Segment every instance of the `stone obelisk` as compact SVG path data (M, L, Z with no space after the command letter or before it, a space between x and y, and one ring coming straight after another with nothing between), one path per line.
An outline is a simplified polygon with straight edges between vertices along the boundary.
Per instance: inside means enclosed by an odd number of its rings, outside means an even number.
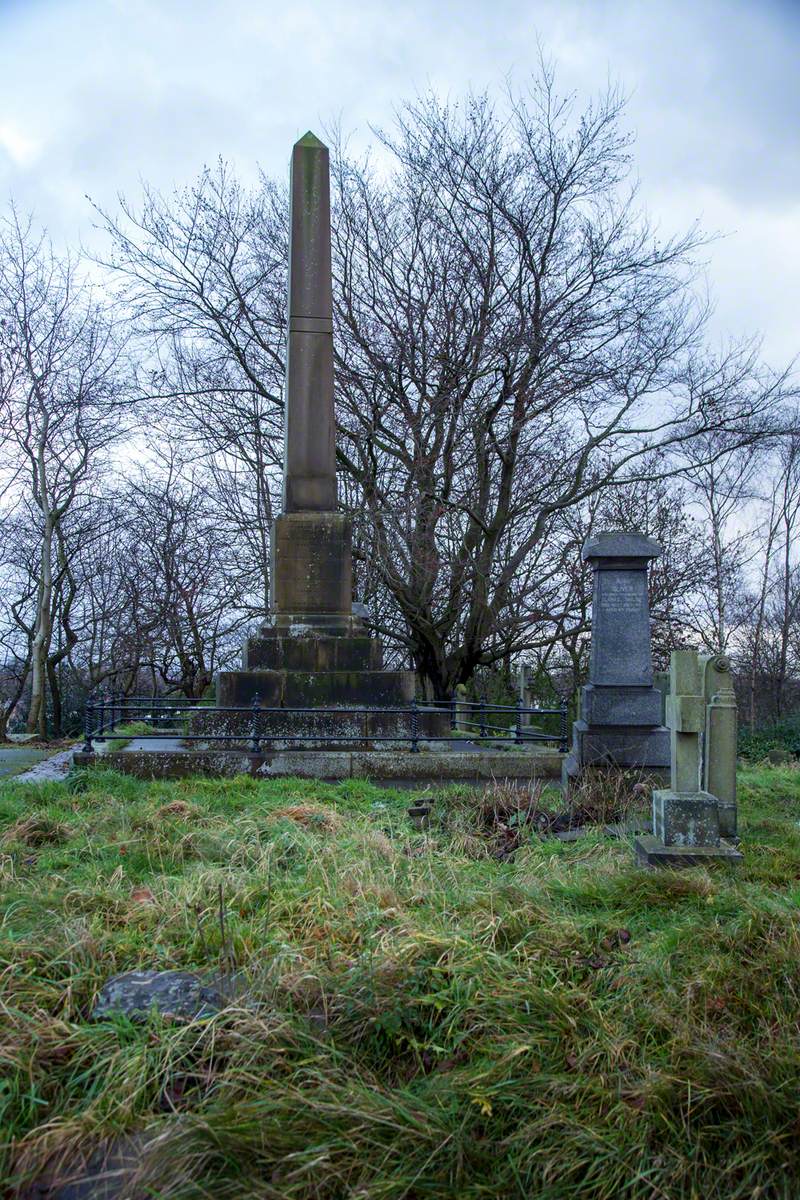
M286 383L283 512L274 523L272 543L271 594L274 621L280 629L302 624L329 630L352 628L352 570L350 521L337 510L332 318L329 151L310 131L294 145L291 161L291 196Z
M284 513L337 510L333 365L329 160L329 150L310 132L294 145L291 161L291 196L286 385L284 483Z
M321 708L321 713L262 714L264 737L294 736L314 730L332 736L363 729L362 718L352 713L353 707L405 706L415 694L413 672L383 670L381 643L369 634L362 618L353 613L351 519L337 510L333 368L329 151L311 132L293 147L291 162L291 217L286 378L283 512L275 520L272 531L270 619L244 644L241 670L221 671L216 680L219 707L250 705L256 695L266 708ZM234 713L194 716L194 727L234 733L247 730L249 717ZM373 732L389 733L401 727L405 717L371 716ZM331 743L311 739L308 748L323 749Z

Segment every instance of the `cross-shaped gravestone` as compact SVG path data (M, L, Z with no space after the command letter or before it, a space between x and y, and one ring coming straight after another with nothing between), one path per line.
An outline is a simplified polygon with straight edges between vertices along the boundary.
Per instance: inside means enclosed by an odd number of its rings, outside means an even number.
M653 834L637 838L636 847L638 860L645 865L664 865L683 866L718 858L739 862L742 854L720 839L719 805L716 796L702 789L701 781L702 759L701 736L705 731L706 707L702 669L697 652L692 649L680 649L672 652L670 670L670 694L667 701L667 719L670 730L671 768L671 788L653 791Z

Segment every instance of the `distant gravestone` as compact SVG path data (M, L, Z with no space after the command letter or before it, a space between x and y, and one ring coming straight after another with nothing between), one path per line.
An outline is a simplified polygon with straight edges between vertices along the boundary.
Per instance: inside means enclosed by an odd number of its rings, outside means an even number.
M667 719L666 704L670 689L670 675L669 671L656 671L654 674L654 686L659 690L661 697L661 724L667 726Z
M533 707L532 698L531 681L533 673L532 668L527 665L520 666L518 677L518 697L520 705L523 709L529 709ZM529 713L525 712L520 716L520 726L528 726L531 724L531 717Z
M637 767L664 772L669 764L669 732L661 725L662 696L653 683L648 585L648 563L662 552L657 541L637 533L603 532L585 542L581 558L590 563L594 573L589 681L582 690L579 719L573 723L573 747L564 765L564 783L578 776L584 768L600 766Z
M644 866L682 866L699 864L712 860L741 861L742 854L720 837L720 812L717 797L703 788L701 739L706 727L706 705L703 674L699 657L694 649L674 650L671 657L671 685L667 708L670 731L670 787L653 791L653 833L636 839L637 860Z

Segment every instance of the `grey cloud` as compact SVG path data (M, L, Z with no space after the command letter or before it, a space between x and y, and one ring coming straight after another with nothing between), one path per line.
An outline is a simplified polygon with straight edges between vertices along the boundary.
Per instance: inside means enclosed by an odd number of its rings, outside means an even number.
M393 105L429 86L456 97L471 88L499 87L509 71L520 85L537 62L537 36L559 65L558 82L585 100L612 78L631 94L628 116L639 137L634 154L644 200L668 232L696 215L733 235L711 251L711 278L724 284L717 326L741 332L763 322L773 357L786 357L796 345L792 314L798 306L795 245L800 244L800 147L794 126L800 106L800 73L794 69L800 31L800 3L766 0L493 0L293 0L28 0L23 4L0 3L0 196L14 194L22 207L34 207L56 237L72 242L93 236L85 192L107 205L120 190L135 194L140 176L165 189L186 183L221 153L248 175L260 164L271 174L285 172L289 145L309 126L320 128L338 119L363 145L370 125L390 123ZM5 134L40 146L38 154L16 155L3 143Z

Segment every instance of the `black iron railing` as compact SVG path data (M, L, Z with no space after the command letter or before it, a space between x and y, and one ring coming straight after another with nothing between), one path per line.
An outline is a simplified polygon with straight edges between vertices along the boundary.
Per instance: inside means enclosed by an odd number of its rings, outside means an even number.
M473 702L454 697L448 701L420 702L415 699L406 707L380 706L288 707L264 706L257 695L248 707L212 707L173 697L122 696L113 692L90 696L85 707L83 753L92 753L94 741L160 740L170 736L184 742L237 743L247 742L249 753L261 754L265 743L313 743L321 745L385 742L408 743L412 752L419 752L420 742L452 742L454 733L463 732L466 740L473 742L512 740L516 746L536 742L556 742L561 753L567 750L568 709L566 700L552 709L488 703L484 698ZM315 715L331 719L348 716L362 717L360 732L319 733L312 731L291 734L264 728L268 716ZM190 718L202 714L249 714L246 733L190 732L186 726ZM408 718L408 732L381 733L370 729L370 718L387 715ZM449 716L450 732L446 734L420 728L420 719L438 714ZM556 733L529 728L529 720L534 717L559 718ZM148 725L148 731L120 730L120 726L138 722ZM495 723L508 718L508 724Z

